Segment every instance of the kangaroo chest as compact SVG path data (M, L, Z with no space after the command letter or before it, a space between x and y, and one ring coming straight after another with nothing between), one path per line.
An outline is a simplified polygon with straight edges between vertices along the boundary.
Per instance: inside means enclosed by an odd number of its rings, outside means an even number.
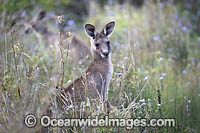
M103 96L104 99L107 95L110 82L110 81L112 77L113 70L113 66L112 63L107 63L109 64L105 64L101 65L99 64L93 67L94 69L91 68L88 72L87 70L87 76L88 90L91 94L96 96L96 95Z

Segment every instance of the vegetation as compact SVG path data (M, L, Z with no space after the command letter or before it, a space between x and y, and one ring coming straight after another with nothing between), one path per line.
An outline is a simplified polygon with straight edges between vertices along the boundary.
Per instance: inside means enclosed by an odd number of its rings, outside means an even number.
M155 118L176 118L176 128L141 127L128 130L131 132L190 132L200 132L200 64L200 38L198 35L197 21L193 24L189 12L182 12L182 9L169 2L145 2L141 8L136 8L126 4L120 5L116 3L105 5L103 9L94 2L90 2L90 7L88 17L84 22L93 24L101 27L110 20L116 20L116 29L112 36L112 60L114 67L114 71L110 86L109 97L112 107L109 117L116 118L144 118L148 119ZM63 86L66 87L75 79L83 73L87 65L83 64L73 65L67 56L67 51L64 51L64 64L62 60L60 65L56 64L55 51L46 50L44 46L45 41L38 42L35 38L35 34L27 35L23 33L24 27L17 23L12 27L9 26L16 14L12 15L8 13L2 12L1 18L0 39L0 128L0 132L20 132L35 131L38 127L30 129L25 127L23 123L24 116L30 113L34 114L39 118L51 100L55 103L55 95L60 90L55 88L61 83L63 69L65 69ZM89 105L85 103L84 107L90 115L102 117L106 115L104 108L100 106L96 112L94 108L88 107ZM102 127L94 128L94 132L113 131L127 132L126 128ZM59 32L55 25L55 21L48 23L49 29L55 32ZM60 117L64 113L53 107L54 117ZM86 36L83 29L83 23L82 28L76 31L85 41ZM88 129L79 128L67 129L63 128L62 131L83 131ZM71 25L75 30L76 27L73 20L67 20ZM14 11L19 9L9 8L9 3L6 9ZM3 11L4 6L0 5L0 11ZM59 131L56 128L51 130ZM66 4L66 1L61 1Z

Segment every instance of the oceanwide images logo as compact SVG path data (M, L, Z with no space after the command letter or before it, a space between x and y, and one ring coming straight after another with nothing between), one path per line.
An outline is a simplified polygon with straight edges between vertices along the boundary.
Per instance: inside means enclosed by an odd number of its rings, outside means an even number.
M73 126L74 127L86 127L84 126L91 127L126 127L128 129L132 129L134 125L137 126L144 126L145 124L145 120L147 119L144 119L141 121L137 119L111 119L107 116L106 115L104 119L102 118L97 118L99 117L94 118L90 118L78 119L50 119L50 117L48 116L42 116L40 121L42 126L45 127L50 127L48 126L57 127L61 127L66 126L64 127L69 127Z
M84 127L123 127L127 129L131 129L135 127L156 127L154 126L163 127L175 127L175 119L152 119L147 121L147 119L135 119L131 118L127 119L122 118L120 119L114 118L110 118L107 116L104 117L106 118L101 118L95 117L97 118L93 118L87 117L89 118L76 119L70 118L62 119L50 118L49 116L45 115L40 118L40 123L42 127ZM31 114L25 117L25 125L30 128L35 126L37 124L37 120L35 116Z

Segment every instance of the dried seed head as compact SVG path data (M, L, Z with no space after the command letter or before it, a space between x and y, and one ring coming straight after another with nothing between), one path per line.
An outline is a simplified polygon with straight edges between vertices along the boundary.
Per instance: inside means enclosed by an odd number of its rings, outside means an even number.
M62 24L61 25L65 23L64 16L62 15L60 16L58 16L57 19L56 23L58 24Z

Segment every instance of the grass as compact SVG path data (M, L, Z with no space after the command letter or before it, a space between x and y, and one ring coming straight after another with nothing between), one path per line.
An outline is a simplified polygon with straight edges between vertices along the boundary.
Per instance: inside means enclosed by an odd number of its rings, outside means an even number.
M104 10L100 9L95 3L91 3L91 10L87 22L101 27L110 20L115 20L117 26L112 36L112 60L114 67L114 71L109 92L109 99L113 107L109 117L122 118L172 118L176 118L176 128L157 128L159 127L143 128L147 132L199 132L200 114L200 104L198 104L200 99L200 69L199 56L200 50L197 45L198 41L197 36L193 31L192 27L187 26L188 20L179 16L176 7L169 3L164 3L152 4L147 2L141 9L137 9L124 5L106 6ZM55 101L55 94L59 91L55 89L59 82L60 73L64 68L58 65L57 66L54 52L47 52L42 46L44 42L42 40L41 49L35 50L31 44L37 44L34 38L28 39L22 34L22 29L15 27L15 29L4 30L0 46L1 53L0 58L0 103L1 107L0 112L0 132L13 132L13 130L26 132L33 129L24 128L23 120L25 115L29 113L36 114L37 117L41 116L45 108L50 101ZM74 67L70 62L70 60L65 58L63 62L65 71L64 76L63 86L67 86L85 70L85 66L78 65ZM89 107L87 103L83 107L93 116L97 115L101 117L105 116L105 111L100 107L98 113L95 108ZM95 128L96 131L100 132L113 130L117 132L127 130L123 128L110 128ZM62 114L54 106L54 117L58 117ZM142 128L134 128L129 131L140 132ZM79 34L85 38L87 38L83 30ZM86 129L74 128L74 131L88 130ZM68 129L61 129L64 131L70 130ZM58 131L56 128L52 130Z

